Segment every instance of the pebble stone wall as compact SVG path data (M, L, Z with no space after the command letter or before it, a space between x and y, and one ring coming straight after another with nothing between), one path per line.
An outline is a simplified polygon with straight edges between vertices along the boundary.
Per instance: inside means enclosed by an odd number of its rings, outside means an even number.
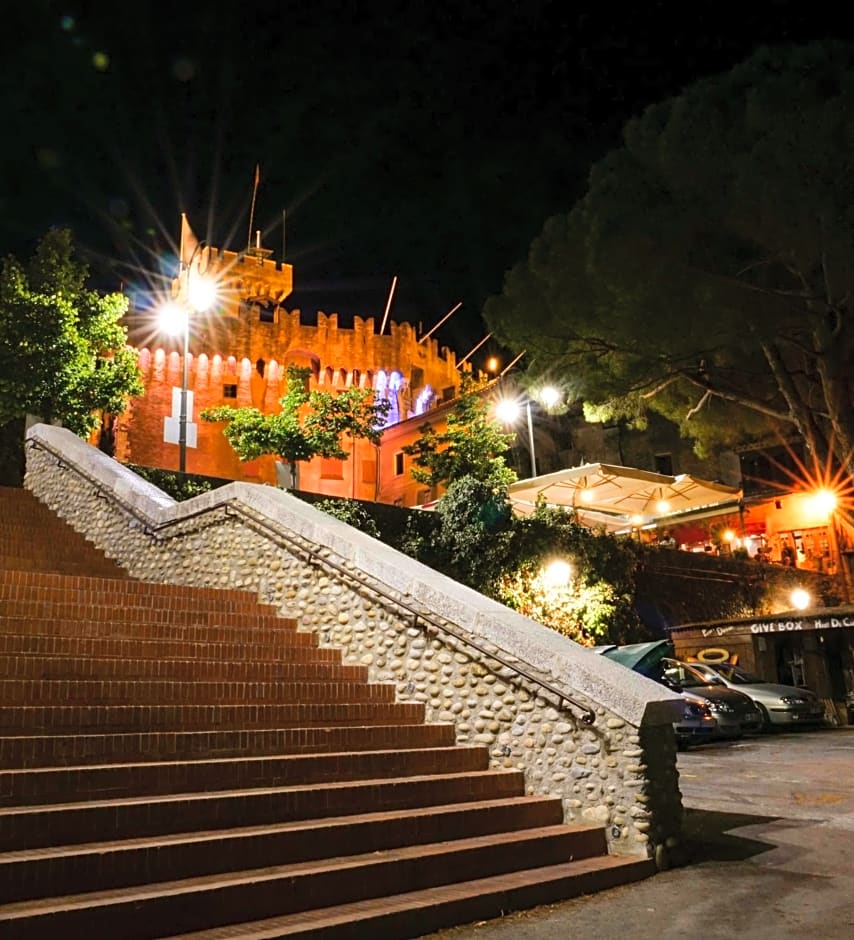
M579 710L559 703L554 696L490 656L525 663L519 652L477 639L445 616L440 616L295 529L284 533L251 507L242 512L223 493L260 491L261 502L284 497L338 536L350 527L273 488L236 483L180 505L120 465L61 429L38 425L29 432L26 487L140 580L248 590L318 636L321 644L341 648L345 661L369 666L370 681L395 683L398 700L424 702L428 722L454 723L458 743L477 743L489 748L492 766L524 770L529 793L562 797L566 820L605 826L613 853L651 856L665 868L679 843L681 811L671 707L652 723L628 720L610 703L607 685L595 699L570 688L565 693L596 713L592 725L581 722ZM359 532L351 537L374 542ZM539 667L526 665L536 677Z

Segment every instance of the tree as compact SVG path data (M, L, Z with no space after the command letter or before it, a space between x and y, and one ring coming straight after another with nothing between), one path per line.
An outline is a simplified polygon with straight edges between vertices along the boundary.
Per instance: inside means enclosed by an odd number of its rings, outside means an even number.
M561 508L549 508L540 500L531 516L516 519L507 555L511 562L496 585L495 595L506 604L582 644L634 642L646 636L635 607L636 581L640 549L636 541L593 530L578 522L574 511ZM566 581L549 578L549 568L555 562L569 566L569 572Z
M352 526L362 532L375 538L380 539L380 532L376 520L358 500L344 498L342 499L324 499L314 503L315 508L320 509L335 518Z
M267 415L255 408L238 408L223 406L202 410L201 419L208 422L225 422L223 433L241 460L251 460L264 455L278 456L290 466L295 480L298 463L317 457L346 459L348 455L340 443L343 434L377 443L381 437L383 423L390 404L384 400L374 400L371 390L352 388L336 393L307 389L311 369L292 365L286 369L287 389L280 401L281 412Z
M70 231L56 228L44 236L26 265L11 256L5 259L0 270L0 447L2 451L2 480L8 485L20 485L23 471L23 433L26 415L35 415L46 421L57 421L79 435L87 435L98 427L102 414L118 415L125 410L129 397L142 393L135 350L126 345L127 334L120 321L127 309L127 299L119 294L102 295L85 287L89 269L75 258Z
M634 607L639 547L633 541L595 532L577 522L574 512L537 505L531 517L514 516L505 485L468 476L453 481L433 512L419 511L411 515L402 549L437 570L583 644L632 641L647 637ZM572 576L563 584L553 584L545 573L555 559L569 564Z
M627 418L641 424L650 409L676 422L699 452L780 436L802 440L816 464L844 469L854 451L854 317L854 176L849 169L854 130L854 45L828 42L763 50L728 73L698 82L679 96L651 107L624 128L624 145L593 167L587 193L567 215L551 218L530 248L528 259L507 274L502 295L489 299L483 315L495 336L516 350L526 349L532 370L558 367L591 418Z
M460 393L448 416L446 431L438 432L429 422L418 428L422 436L412 444L403 447L403 452L414 457L414 466L411 471L414 479L434 489L469 476L478 480L502 483L506 486L515 481L516 475L505 463L503 455L509 448L514 436L503 431L499 423L488 415L488 403L484 396L484 383L478 383L467 373L462 373Z

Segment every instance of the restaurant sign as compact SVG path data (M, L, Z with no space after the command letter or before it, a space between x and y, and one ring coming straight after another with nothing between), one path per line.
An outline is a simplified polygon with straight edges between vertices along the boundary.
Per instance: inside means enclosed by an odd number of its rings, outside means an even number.
M854 614L840 617L811 617L798 619L755 622L747 625L751 633L756 634L783 633L798 631L837 629L854 627Z

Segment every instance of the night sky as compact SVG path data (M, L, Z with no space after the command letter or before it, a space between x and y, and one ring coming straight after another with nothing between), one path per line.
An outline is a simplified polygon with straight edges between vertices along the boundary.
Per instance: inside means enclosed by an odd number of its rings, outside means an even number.
M709 2L620 5L523 0L515 2L317 0L311 1L120 3L33 1L6 9L0 41L4 138L0 154L0 251L24 255L50 225L71 225L99 286L115 290L173 274L180 210L187 211L197 234L220 247L245 248L256 163L261 169L253 229L263 229L263 244L295 266L295 294L288 307L382 318L391 279L400 278L390 317L432 327L460 300L464 306L435 335L462 355L487 332L479 316L485 297L500 290L504 271L521 259L548 215L567 210L583 192L590 165L618 142L624 120L703 75L726 70L763 44L846 36L839 13L818 15L809 3L756 2L737 8Z

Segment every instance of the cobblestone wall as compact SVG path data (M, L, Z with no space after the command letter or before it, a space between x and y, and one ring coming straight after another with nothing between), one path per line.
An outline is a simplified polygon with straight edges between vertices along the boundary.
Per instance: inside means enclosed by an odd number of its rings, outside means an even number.
M672 725L675 700L661 687L432 571L280 490L238 482L180 504L66 431L39 425L29 433L26 485L36 496L141 580L249 590L297 620L301 629L316 633L321 643L342 649L345 661L368 665L371 681L395 683L398 700L424 702L428 721L454 723L458 743L480 743L489 749L492 766L523 769L529 793L561 796L567 820L606 826L613 852L653 855L661 866L678 841L682 815ZM540 678L578 704L570 706L533 680ZM590 725L581 719L586 707L593 713Z

